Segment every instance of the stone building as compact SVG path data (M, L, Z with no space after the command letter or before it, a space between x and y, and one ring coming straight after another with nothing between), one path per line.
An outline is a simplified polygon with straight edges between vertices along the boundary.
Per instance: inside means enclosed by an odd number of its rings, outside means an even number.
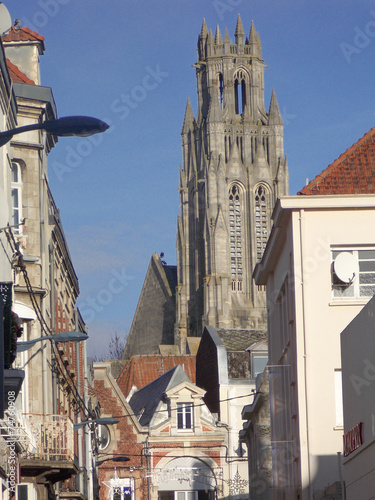
M247 38L239 15L233 44L226 29L224 39L218 27L214 37L204 20L198 42L198 60L195 65L198 95L198 111L195 117L189 99L186 108L182 131L183 164L180 173L180 196L181 208L177 231L177 260L178 276L176 333L175 342L184 353L187 337L201 336L204 326L229 329L262 329L266 328L265 295L253 284L252 275L255 264L260 260L269 235L271 213L277 196L288 194L288 170L283 148L283 123L275 93L272 94L268 113L264 103L264 64L260 39L253 23Z
M14 298L13 310L19 317L23 327L23 340L39 339L31 349L19 353L14 365L25 371L25 379L16 404L15 425L22 440L17 468L17 498L40 500L56 498L56 490L60 499L66 498L77 499L88 498L85 459L86 439L82 429L74 433L73 423L88 417L87 397L84 393L85 361L85 349L82 343L58 343L39 340L44 336L67 331L85 331L85 325L75 305L79 292L78 282L62 227L59 211L54 201L48 182L47 156L57 142L57 137L40 129L14 135L9 144L8 159L11 192L10 215L14 226L9 232L14 282L13 286ZM18 126L33 125L57 118L56 107L51 88L41 86L39 60L45 49L43 36L17 23L2 38L17 106L17 122ZM19 224L25 217L27 224Z

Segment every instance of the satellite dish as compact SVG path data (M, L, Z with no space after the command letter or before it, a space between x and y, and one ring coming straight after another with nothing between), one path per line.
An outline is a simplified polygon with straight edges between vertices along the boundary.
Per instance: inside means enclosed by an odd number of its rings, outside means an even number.
M12 26L11 16L10 15L8 10L5 5L1 2L0 3L0 35L2 35L8 31L9 31Z
M356 260L353 254L349 252L340 252L337 256L334 262L334 271L338 279L344 283L350 284L355 276L356 264Z

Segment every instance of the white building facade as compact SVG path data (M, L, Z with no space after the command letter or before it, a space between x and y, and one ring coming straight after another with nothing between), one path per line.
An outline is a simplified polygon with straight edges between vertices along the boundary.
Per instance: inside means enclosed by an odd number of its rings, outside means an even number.
M375 234L365 228L372 228L375 221L375 195L369 195L286 197L277 201L273 215L274 225L262 260L254 271L256 283L267 287L271 421L271 439L273 458L273 476L274 499L322 500L329 491L333 496L328 498L341 498L343 482L341 463L343 424L341 374L340 332L360 311L374 292L375 275L372 268L375 263ZM345 265L334 265L336 260L343 261Z
M341 337L342 370L344 414L344 465L346 489L346 500L362 499L366 500L372 498L375 490L375 411L373 403L375 399L375 354L374 331L375 302L373 298L343 331Z

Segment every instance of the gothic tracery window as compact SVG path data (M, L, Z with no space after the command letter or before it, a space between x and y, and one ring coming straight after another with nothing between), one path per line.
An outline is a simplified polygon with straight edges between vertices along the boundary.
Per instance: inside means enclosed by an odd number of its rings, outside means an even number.
M230 189L229 196L229 216L230 238L231 268L232 291L242 291L243 279L243 272L242 241L243 241L242 234L242 216L241 197L241 193L238 185L234 184Z
M269 202L267 189L262 184L256 188L255 195L255 219L256 241L256 251L257 261L261 260L264 250L266 246L269 234L268 233L268 206Z

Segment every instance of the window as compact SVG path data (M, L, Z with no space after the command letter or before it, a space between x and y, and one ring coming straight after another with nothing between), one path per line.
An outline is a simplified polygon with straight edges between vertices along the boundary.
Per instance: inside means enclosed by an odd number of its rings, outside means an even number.
M22 217L22 183L21 168L19 164L15 162L11 162L11 189L12 211L12 221L11 225L17 226L20 222ZM14 228L15 232L20 232L20 226Z
M333 296L336 298L367 298L372 297L375 293L375 249L361 248L348 250L334 250L332 253L332 282Z
M239 185L238 187L235 183L231 188L229 194L229 217L230 239L231 268L232 291L242 291L243 277L242 241L242 210Z
M245 108L246 102L246 73L242 70L240 70L236 73L234 82L235 100L235 113L241 115L243 114Z
M342 382L342 371L338 369L334 371L334 381L335 399L335 403L336 427L343 427L343 405Z
M193 415L192 411L194 406L190 403L177 403L177 428L180 429L192 429L193 425Z
M263 255L264 250L266 246L269 234L268 229L268 206L269 202L267 189L262 184L256 188L255 195L255 220L256 242L256 252L257 260L260 261Z
M268 361L268 354L266 353L255 352L251 354L251 370L252 378L256 378L260 373L263 373Z
M223 76L220 72L219 77L219 105L220 109L224 110L224 83Z

